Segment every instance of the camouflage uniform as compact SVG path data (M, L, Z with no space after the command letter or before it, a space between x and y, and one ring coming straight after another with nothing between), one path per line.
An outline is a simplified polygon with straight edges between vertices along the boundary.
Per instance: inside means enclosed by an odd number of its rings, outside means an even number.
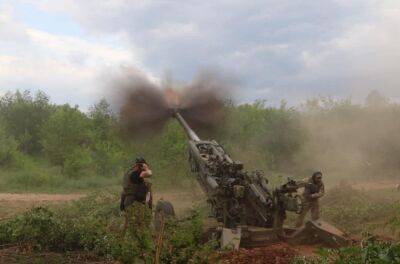
M125 174L123 180L123 190L121 196L121 204L120 206L121 210L124 210L133 204L135 201L145 203L147 194L149 190L148 186L145 184L144 180L139 177L142 170L138 169L129 169Z
M324 185L322 182L318 184L314 182L314 178L313 177L305 184L304 188L303 199L303 206L302 211L299 216L296 223L296 227L301 227L303 224L305 217L309 210L310 212L311 210L311 220L318 220L320 216L320 211L319 198L321 198L324 194Z

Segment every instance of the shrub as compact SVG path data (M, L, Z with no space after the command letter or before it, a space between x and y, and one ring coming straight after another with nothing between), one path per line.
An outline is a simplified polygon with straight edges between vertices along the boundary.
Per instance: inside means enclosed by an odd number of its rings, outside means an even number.
M180 222L171 218L166 224L166 231L161 258L161 263L208 263L213 255L212 252L215 247L215 241L211 241L205 244L202 243L203 226L202 215L197 211L192 211L185 222Z
M104 176L115 176L119 173L122 164L123 156L124 156L121 150L118 145L114 144L111 142L104 141L100 141L95 143L93 147L93 161L95 168L97 174Z
M70 155L75 151L77 147L85 147L88 143L89 125L88 118L81 112L77 108L73 108L68 105L64 105L57 109L42 126L41 135L41 142L45 153L49 159L54 164L63 166L66 159Z
M81 147L77 147L67 154L64 163L64 169L63 171L67 176L77 178L87 169L89 168L92 162L91 155L90 151L88 149Z
M383 264L400 263L400 243L386 242L378 241L374 236L367 236L362 242L360 246L354 246L337 249L322 249L318 251L318 256L313 258L304 257L298 258L292 262L295 264L332 264L361 264L370 263Z
M129 223L127 231L122 233L122 226L123 220L119 212L118 195L107 192L97 192L61 208L37 207L4 222L0 222L0 245L11 243L27 243L33 246L37 250L55 250L65 252L73 250L83 250L106 258L120 261L124 263L136 263L140 261L152 264L154 252L153 232L151 228L152 215L150 210L142 204L135 204L132 209L128 211ZM193 213L188 219L180 222L172 221L167 223L162 254L162 260L171 263L206 263L210 256L211 244L201 245L202 222L199 214Z
M18 148L18 144L14 137L10 135L7 133L3 123L0 118L0 147L1 145L0 152L0 165L3 166L7 166L15 163L17 157L23 155L19 153Z

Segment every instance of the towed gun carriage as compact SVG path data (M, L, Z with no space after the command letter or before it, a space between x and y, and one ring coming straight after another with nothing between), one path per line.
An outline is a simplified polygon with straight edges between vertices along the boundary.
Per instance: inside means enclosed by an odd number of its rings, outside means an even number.
M198 182L204 192L211 207L212 215L222 226L222 236L221 241L239 240L241 246L256 246L263 245L278 241L283 237L291 239L294 243L313 242L322 243L328 246L342 246L348 243L342 232L322 221L310 221L301 229L284 228L283 223L286 216L286 211L300 213L303 205L297 190L303 185L289 179L286 183L272 190L261 171L248 172L244 170L243 164L233 160L215 140L201 140L184 119L178 110L173 110L173 115L180 123L188 137L189 158L191 171L196 173Z
M299 187L295 181L291 180L274 190L269 186L267 181L261 171L255 171L250 173L244 170L243 164L233 160L215 140L207 141L201 140L185 121L178 111L174 111L174 115L184 129L189 139L189 158L191 171L197 174L197 179L206 195L211 206L214 217L226 227L230 228L234 228L238 226L248 225L269 228L276 227L278 221L276 218L284 217L283 212L287 210L300 212L302 206L301 201L297 195L293 195Z

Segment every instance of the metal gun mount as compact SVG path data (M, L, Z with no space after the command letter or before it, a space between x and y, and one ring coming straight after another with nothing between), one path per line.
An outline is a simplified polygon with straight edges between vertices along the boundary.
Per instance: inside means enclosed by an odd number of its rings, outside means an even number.
M211 208L212 215L219 224L222 237L222 247L228 244L241 245L246 247L264 245L278 241L283 237L288 238L296 243L304 243L305 240L322 243L328 246L342 246L348 243L342 232L321 221L307 222L304 228L296 229L284 228L283 224L287 211L301 213L302 203L297 191L300 186L292 179L277 188L272 189L261 171L249 172L245 171L242 163L235 161L225 152L224 148L214 140L207 141L201 140L184 119L178 110L172 110L173 115L183 128L188 137L189 159L191 171L196 173L198 182L206 195Z

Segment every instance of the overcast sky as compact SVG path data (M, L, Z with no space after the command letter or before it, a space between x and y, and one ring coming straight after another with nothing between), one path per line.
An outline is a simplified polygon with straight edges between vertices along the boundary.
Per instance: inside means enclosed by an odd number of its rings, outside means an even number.
M186 1L84 0L0 0L0 93L16 89L45 90L54 102L78 104L85 109L107 93L105 84L111 73L117 72L123 67L132 67L155 80L160 80L168 74L179 81L190 82L200 69L217 69L240 81L240 88L236 95L238 101L251 101L264 98L273 105L284 99L294 106L313 96L351 97L361 101L371 89L379 90L383 95L400 100L400 0L283 0L277 1L267 0L255 1L241 0Z

